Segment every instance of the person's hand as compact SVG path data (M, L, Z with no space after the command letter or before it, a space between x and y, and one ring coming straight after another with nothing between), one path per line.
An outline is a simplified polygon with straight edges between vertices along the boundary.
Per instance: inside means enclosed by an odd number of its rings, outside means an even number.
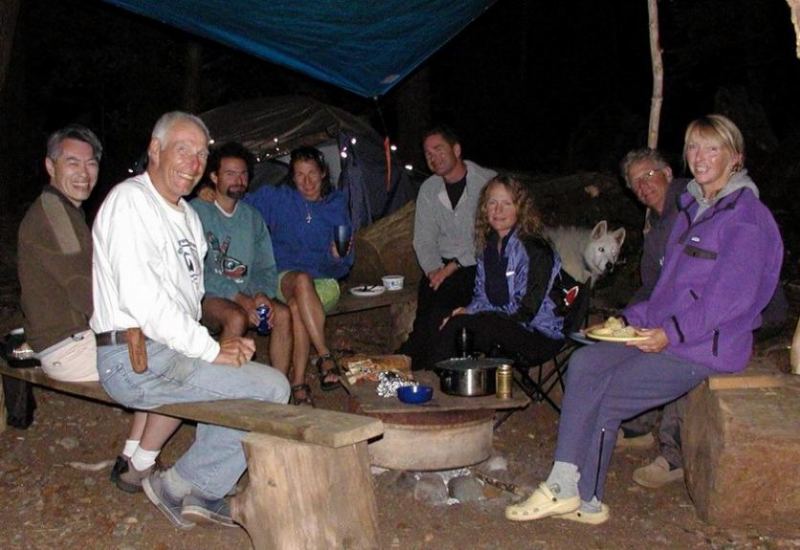
M648 339L634 342L627 342L626 345L635 347L644 352L651 353L657 353L662 351L668 346L669 341L665 331L661 328L657 328L653 329L636 329L637 336L644 336Z
M213 203L216 197L216 191L213 187L209 185L205 185L197 191L197 197L206 202Z
M449 262L449 263L427 274L429 281L429 285L434 291L438 290L439 286L443 283L445 279L453 274L458 269L458 265L454 262Z
M449 321L452 318L458 315L462 315L467 313L466 308L462 307L457 307L459 308L454 309L449 316L444 318L438 330L442 330Z
M244 309L248 316L248 320L251 326L258 326L260 320L256 308L258 304L255 298L239 292L236 295L233 300L234 302Z
M255 344L253 340L249 338L239 337L231 337L220 340L220 350L218 355L213 362L215 364L226 365L238 367L247 362L252 358L255 352Z

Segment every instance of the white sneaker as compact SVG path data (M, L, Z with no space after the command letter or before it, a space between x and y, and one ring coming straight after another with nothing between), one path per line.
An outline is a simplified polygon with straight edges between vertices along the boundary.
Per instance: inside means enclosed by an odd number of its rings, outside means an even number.
M684 472L683 468L678 468L670 470L670 465L664 457L658 456L654 461L646 466L636 469L633 474L633 480L640 485L649 488L657 489L668 483L683 480L684 476Z

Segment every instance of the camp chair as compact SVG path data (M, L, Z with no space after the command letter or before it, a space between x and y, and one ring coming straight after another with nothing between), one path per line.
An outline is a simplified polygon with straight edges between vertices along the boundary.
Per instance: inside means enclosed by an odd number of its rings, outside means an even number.
M545 401L560 414L560 408L553 400L550 395L555 386L560 385L563 394L564 386L564 376L567 369L570 355L582 344L569 336L580 331L586 321L588 313L590 300L590 290L588 286L575 282L569 275L562 271L563 281L556 291L565 294L560 297L562 310L564 317L564 333L566 337L563 344L555 354L536 364L532 364L524 357L519 357L515 360L513 372L514 379L522 390L535 402ZM567 303L570 292L574 292L577 287L577 294ZM546 371L546 365L552 362L553 367ZM535 378L530 375L535 370Z

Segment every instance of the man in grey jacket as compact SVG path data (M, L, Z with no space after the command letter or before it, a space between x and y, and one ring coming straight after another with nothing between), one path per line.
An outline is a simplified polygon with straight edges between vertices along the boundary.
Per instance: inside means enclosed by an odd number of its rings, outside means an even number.
M425 133L423 144L427 165L434 174L422 184L417 198L413 244L418 261L425 275L420 282L416 317L410 338L400 347L399 352L411 356L414 369L431 368L429 351L443 319L454 309L469 304L473 289L475 274L474 224L477 204L481 190L496 173L463 159L460 141L453 130L445 126L438 126Z

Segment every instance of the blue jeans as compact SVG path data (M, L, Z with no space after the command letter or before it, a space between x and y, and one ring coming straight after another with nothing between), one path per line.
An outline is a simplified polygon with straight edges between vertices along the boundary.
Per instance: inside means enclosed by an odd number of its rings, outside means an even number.
M274 368L250 361L239 368L208 363L200 359L189 358L159 343L147 341L148 370L140 375L131 369L126 345L97 347L99 377L103 387L113 399L128 407L147 410L167 404L234 399L250 399L278 403L287 403L290 393L289 384L285 376ZM222 498L234 485L247 467L241 441L246 432L223 427L198 423L194 442L175 464L175 472L193 487L193 492L210 499Z
M688 392L715 372L710 368L683 360L666 353L647 353L620 344L599 342L576 351L570 359L560 421L555 460L576 465L580 474L579 489L581 500L590 501L594 495L602 501L606 474L616 441L617 431L622 420L630 418L644 411L672 401Z

